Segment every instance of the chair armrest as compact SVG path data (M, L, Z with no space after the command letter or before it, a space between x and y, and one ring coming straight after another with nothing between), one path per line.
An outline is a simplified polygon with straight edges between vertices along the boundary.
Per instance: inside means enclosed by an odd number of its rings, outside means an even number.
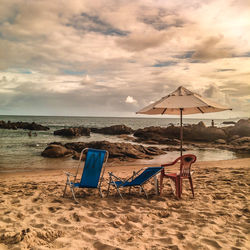
M172 163L161 164L161 167L171 166L175 164L175 162L170 162Z

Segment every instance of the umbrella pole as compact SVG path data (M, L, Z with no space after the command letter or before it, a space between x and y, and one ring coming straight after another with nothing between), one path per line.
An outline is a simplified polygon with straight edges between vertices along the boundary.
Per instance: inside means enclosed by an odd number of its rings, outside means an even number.
M181 107L180 112L180 142L181 140L180 145L180 151L182 157L182 152L183 138L183 133L182 118L182 114L183 110Z

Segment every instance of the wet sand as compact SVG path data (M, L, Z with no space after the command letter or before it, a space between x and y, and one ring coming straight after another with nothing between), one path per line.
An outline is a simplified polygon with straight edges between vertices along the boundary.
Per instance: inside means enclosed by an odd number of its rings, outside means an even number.
M107 172L111 171L121 177L130 176L133 170L140 169L144 165L128 166L123 166L113 163L107 166L103 186L105 198L100 198L97 190L86 190L77 192L79 204L75 204L70 197L63 198L62 194L66 178L62 170L53 170L19 173L0 173L0 249L153 249L249 249L250 243L250 210L249 206L250 166L250 158L223 161L198 162L193 165L194 174L193 178L195 193L193 200L188 181L184 181L183 195L181 201L175 198L168 180L164 180L164 190L162 196L155 195L154 182L150 181L145 187L149 195L148 200L134 188L129 196L128 190L123 189L124 199L120 199L113 188L109 197L106 197L106 193L108 177Z

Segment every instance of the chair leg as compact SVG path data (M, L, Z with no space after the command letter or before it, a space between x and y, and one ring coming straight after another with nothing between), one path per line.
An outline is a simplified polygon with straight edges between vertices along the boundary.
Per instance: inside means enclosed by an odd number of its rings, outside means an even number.
M99 189L99 192L102 199L103 197L103 193L102 195L101 187L97 188Z
M120 191L118 186L116 184L111 175L110 178L108 189L108 195L109 193L110 185L112 182L112 185L116 188L117 192L123 200L123 197Z
M119 189L119 186L118 188L116 184L115 186L117 191L121 198L123 199L123 197Z
M163 183L163 175L161 172L160 181L160 197L162 195Z
M182 188L183 190L182 185L182 178L179 178L179 198L181 198L182 192Z
M190 184L193 196L194 198L194 192L192 180L191 176L190 175L189 180Z
M66 189L67 189L67 185L71 186L69 185L71 185L70 180L68 175L67 174L67 178L64 190L63 195L63 197L65 197Z
M70 187L73 197L76 203L79 203L76 199L74 191L74 188L71 183Z
M110 186L111 181L111 177L110 176L109 180L107 192L107 198L109 196Z
M176 179L175 177L176 192L176 195L178 199L180 199L180 195L181 197L180 192L180 178L178 175Z
M154 178L155 192L157 196L159 193L159 183L157 177L157 175L155 175Z
M148 199L148 196L144 188L140 185L141 190L143 191L147 199Z
M68 183L66 182L63 194L63 197L65 197L66 189L67 189Z

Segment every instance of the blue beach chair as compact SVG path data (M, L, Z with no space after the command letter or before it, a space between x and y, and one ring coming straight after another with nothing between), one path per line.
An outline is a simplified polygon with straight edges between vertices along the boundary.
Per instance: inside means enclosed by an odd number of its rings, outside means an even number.
M66 192L67 186L69 186L71 190L74 200L78 203L76 199L74 189L77 188L98 188L100 193L101 197L103 197L101 189L101 186L105 169L105 163L107 162L108 156L108 152L104 150L100 150L94 149L87 148L83 149L80 155L79 162L77 169L76 174L74 175L68 172L64 172L67 176L67 178L63 196L64 197ZM77 181L77 175L80 167L82 163L82 159L83 155L87 151L85 163L83 169L82 175L80 181ZM70 176L74 178L72 182L70 179Z
M148 199L148 196L144 188L143 189L143 184L144 184L149 180L160 172L163 168L164 167L146 167L148 168L143 168L137 172L134 172L132 176L125 180L123 180L120 178L116 176L111 172L109 172L109 182L108 186L107 195L109 195L110 186L111 186L115 187L121 198L123 198L119 188L124 187L129 187L131 190L131 187L140 187Z

